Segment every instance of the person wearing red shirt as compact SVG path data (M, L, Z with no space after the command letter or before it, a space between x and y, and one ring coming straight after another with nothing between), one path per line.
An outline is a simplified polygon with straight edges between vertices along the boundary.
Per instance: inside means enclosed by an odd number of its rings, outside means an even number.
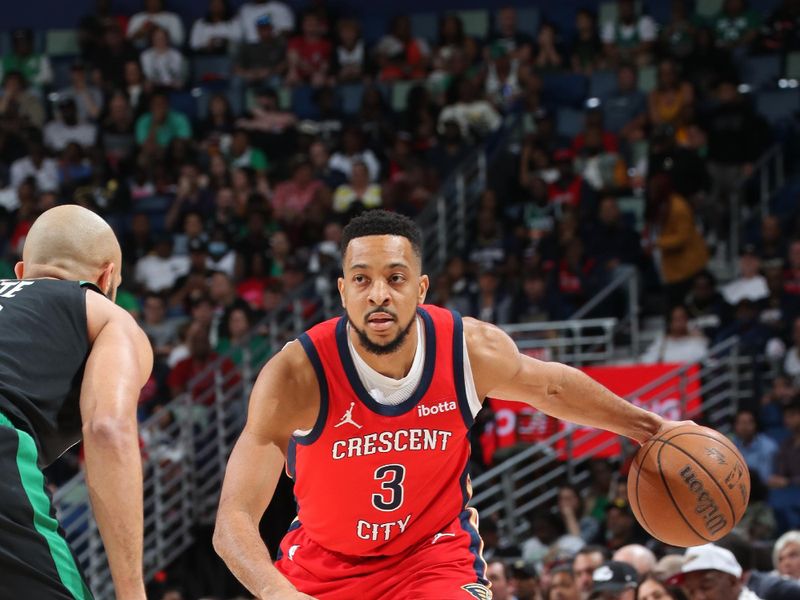
M288 50L289 71L286 80L288 84L293 85L308 83L316 87L322 86L326 81L332 57L332 47L331 42L324 38L324 27L317 15L310 13L303 16L302 27L302 35L294 37L289 41Z
M555 151L554 158L559 174L558 179L548 185L548 202L577 208L580 207L582 211L587 210L586 201L591 191L582 177L575 173L573 165L574 153L569 148L563 148Z

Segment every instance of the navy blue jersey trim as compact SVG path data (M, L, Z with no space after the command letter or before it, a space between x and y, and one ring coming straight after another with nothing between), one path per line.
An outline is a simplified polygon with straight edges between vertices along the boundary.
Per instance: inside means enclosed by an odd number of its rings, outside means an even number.
M486 563L482 555L482 541L477 527L471 523L470 518L472 516L474 509L468 508L467 504L470 498L468 479L469 461L468 461L460 478L460 482L464 507L460 513L459 520L462 530L468 534L470 538L469 552L474 556L473 567L477 582L482 584L487 585L488 581L486 577ZM473 513L477 516L477 512Z
M301 527L301 522L296 518L290 525L285 535L287 535L291 532ZM281 560L283 557L283 553L280 546L277 551L275 561Z
M310 445L318 439L322 432L327 419L329 402L327 381L320 357L312 341L307 333L303 333L298 338L312 364L318 380L320 397L320 404L317 419L310 433L304 436L292 436L300 445Z
M287 474L291 479L295 480L296 464L296 440L293 435L289 440L287 449L286 468Z
M451 311L454 323L453 330L453 358L454 380L456 394L462 418L467 429L472 427L474 420L467 395L465 378L463 354L464 348L463 322L459 313L455 311Z
M430 314L419 306L416 313L422 318L425 331L425 360L420 383L410 397L405 401L397 405L384 405L374 400L364 387L359 377L348 346L347 335L347 317L342 317L336 325L336 339L340 358L351 387L355 394L367 408L378 414L386 416L396 416L404 414L412 410L428 390L433 378L436 354L436 331Z

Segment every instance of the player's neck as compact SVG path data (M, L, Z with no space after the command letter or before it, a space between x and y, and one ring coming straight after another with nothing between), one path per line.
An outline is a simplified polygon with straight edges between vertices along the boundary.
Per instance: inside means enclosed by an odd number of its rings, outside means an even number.
M349 335L355 350L368 366L383 376L399 380L406 376L410 371L414 360L418 342L417 327L412 326L409 331L404 341L396 351L389 354L380 355L370 352L363 347L356 333L350 328Z

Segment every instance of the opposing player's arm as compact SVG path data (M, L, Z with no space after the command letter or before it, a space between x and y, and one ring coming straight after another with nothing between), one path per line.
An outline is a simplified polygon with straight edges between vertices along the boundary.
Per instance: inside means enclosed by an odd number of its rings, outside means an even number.
M551 416L582 425L601 428L643 442L661 429L665 422L661 417L637 407L618 396L577 369L561 363L540 361L521 354L512 339L498 327L473 319L464 318L464 327L471 366L479 397L493 397L526 403Z
M310 429L316 420L319 408L319 389L311 364L298 341L288 345L265 365L258 377L251 395L247 423L229 459L222 490L213 539L214 547L235 576L258 598L302 598L288 580L273 566L267 549L259 533L259 523L273 495L285 461L285 453L292 433L299 429Z
M140 392L150 375L153 361L151 347L147 337L129 314L98 293L86 292L88 330L92 346L85 368L80 399L87 485L93 509L108 557L117 599L145 599L142 567L143 511L142 470L136 412Z

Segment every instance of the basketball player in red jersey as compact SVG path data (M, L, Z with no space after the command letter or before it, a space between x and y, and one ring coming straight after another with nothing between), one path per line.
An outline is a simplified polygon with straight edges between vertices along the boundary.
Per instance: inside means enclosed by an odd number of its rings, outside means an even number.
M522 401L554 417L609 430L641 442L676 425L630 404L574 368L558 363L541 362L520 354L514 342L500 328L424 303L430 280L421 271L421 232L411 220L393 213L372 210L352 220L343 233L343 275L338 285L346 315L313 327L273 357L260 374L251 395L247 424L229 460L217 518L213 545L239 580L260 599L379 600L485 600L490 598L475 511L466 506L470 496L468 429L486 396ZM257 527L269 502L284 464L294 480L299 515L283 540L277 562L272 562Z

